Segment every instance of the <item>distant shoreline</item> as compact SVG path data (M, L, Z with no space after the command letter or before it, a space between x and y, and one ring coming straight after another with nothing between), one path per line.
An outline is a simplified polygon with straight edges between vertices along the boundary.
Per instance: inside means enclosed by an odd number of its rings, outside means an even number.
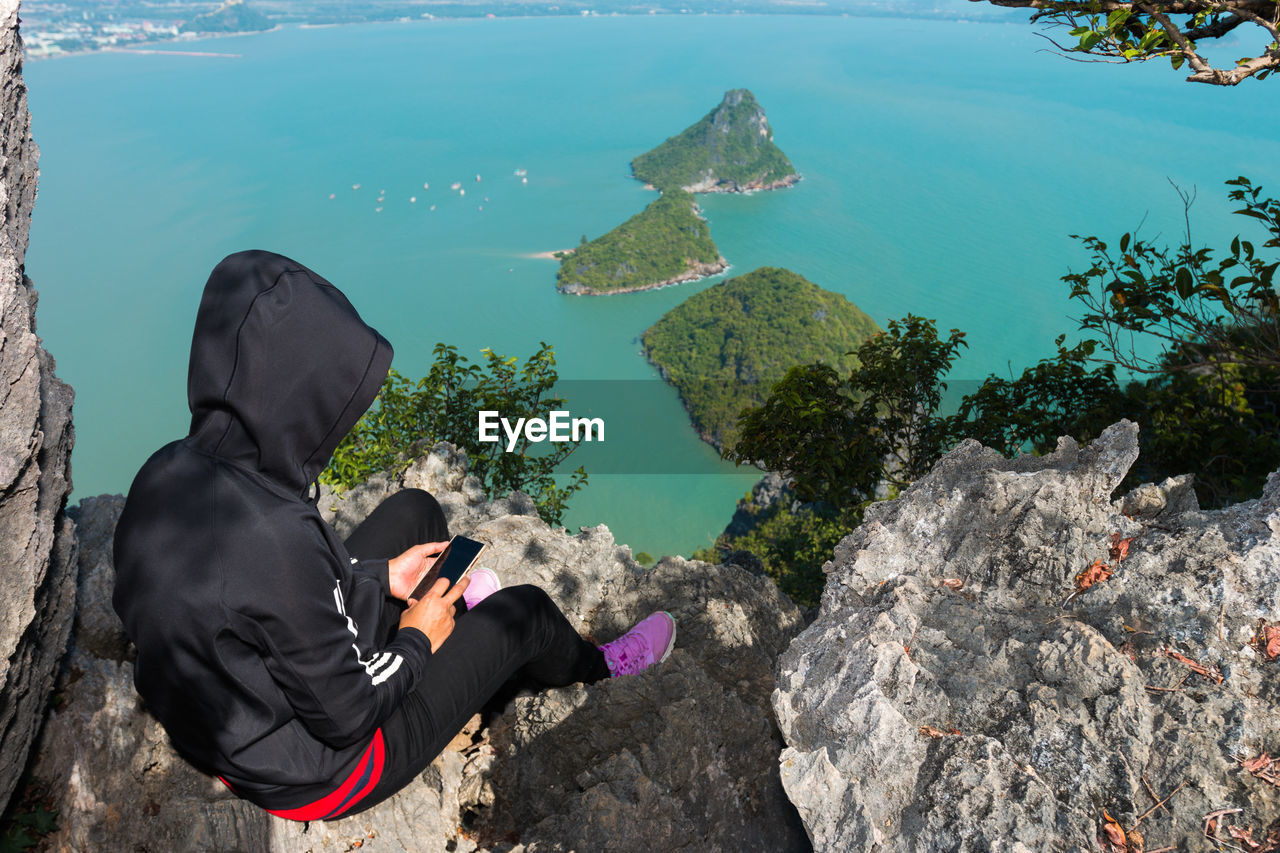
M205 57L232 58L241 58L243 54L200 51L175 50L119 47L112 46L96 51L87 51L84 53L96 52L113 53L148 54Z
M36 61L49 60L103 53L119 53L143 55L160 55L223 58L242 58L243 54L179 49L173 46L203 41L207 39L247 36L276 32L284 28L286 24L276 24L269 29L232 32L202 33L195 37L181 36L165 39L148 40L122 45L113 45L85 50L63 51L57 53L29 54L24 43L23 57L24 61Z
M223 37L248 36L278 31L290 27L305 29L318 29L366 24L382 24L429 23L447 21L484 21L492 19L479 15L469 16L433 16L429 18L395 18L383 20L363 20L320 22L316 23L291 21L277 23L269 29L234 32L214 32L197 34L195 38L179 37L138 42L143 45L165 45ZM962 16L893 12L876 13L871 10L812 11L800 14L787 7L774 11L758 11L750 14L756 17L799 17L878 18L936 20L958 23L1023 23L1018 21L1001 20L998 16ZM202 56L239 56L232 54L211 54L143 48L137 49L115 46L42 54L27 54L24 38L24 61L35 61L108 52L125 53L149 53ZM581 10L554 14L530 15L495 15L496 20L530 20L548 18L581 19ZM675 17L746 17L726 12L712 12L688 13L664 11L657 15ZM650 17L649 13L611 12L607 14L593 14L587 17L605 18L612 17ZM26 24L23 29L29 29L32 24Z

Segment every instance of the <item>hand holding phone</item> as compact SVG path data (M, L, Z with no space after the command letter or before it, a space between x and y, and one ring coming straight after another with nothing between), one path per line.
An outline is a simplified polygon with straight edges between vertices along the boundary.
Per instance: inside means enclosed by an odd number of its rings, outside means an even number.
M435 559L434 563L410 595L410 599L421 599L440 577L447 578L450 587L467 573L487 546L482 542L463 536L454 536L444 550Z
M455 624L455 612L458 600L464 593L471 580L465 577L450 587L447 580L437 578L435 584L402 613L399 623L400 629L414 628L426 635L433 653L440 648L451 634Z

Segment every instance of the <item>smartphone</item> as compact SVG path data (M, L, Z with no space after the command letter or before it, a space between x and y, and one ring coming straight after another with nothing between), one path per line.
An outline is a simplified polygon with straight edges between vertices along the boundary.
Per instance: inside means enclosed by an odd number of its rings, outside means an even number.
M432 566L410 595L415 601L426 594L440 577L448 578L451 586L467 573L487 546L484 543L459 535L451 538L447 546L436 558Z

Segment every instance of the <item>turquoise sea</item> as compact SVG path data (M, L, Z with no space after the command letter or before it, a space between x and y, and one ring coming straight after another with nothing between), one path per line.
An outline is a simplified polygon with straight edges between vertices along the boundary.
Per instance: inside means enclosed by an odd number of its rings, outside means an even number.
M475 360L483 347L524 358L544 340L555 345L561 377L637 388L642 410L608 449L612 457L570 507L568 527L606 522L620 541L654 554L687 552L714 539L757 474L725 464L693 435L681 407L640 354L636 337L671 307L712 281L608 298L570 298L554 291L555 262L531 256L600 234L640 209L653 196L628 176L628 160L703 116L730 87L749 87L766 109L778 143L806 177L790 191L703 198L702 206L733 275L764 265L785 266L846 295L882 324L913 311L967 332L969 345L952 386L1020 368L1052 353L1054 336L1075 331L1061 275L1088 262L1071 233L1113 236L1138 226L1177 242L1185 225L1172 182L1199 193L1191 214L1197 242L1213 243L1249 225L1231 216L1223 181L1242 173L1275 191L1280 183L1280 121L1275 84L1250 81L1233 90L1186 84L1165 65L1122 67L1079 64L1051 55L1017 11L1006 24L826 17L678 16L458 20L282 30L173 45L230 56L95 54L27 63L25 71L42 174L26 268L40 292L39 331L76 393L73 473L77 496L123 491L149 452L186 431L185 376L191 329L204 278L220 258L242 248L267 248L297 258L345 289L364 316L394 343L398 370L419 376L437 340L453 343Z

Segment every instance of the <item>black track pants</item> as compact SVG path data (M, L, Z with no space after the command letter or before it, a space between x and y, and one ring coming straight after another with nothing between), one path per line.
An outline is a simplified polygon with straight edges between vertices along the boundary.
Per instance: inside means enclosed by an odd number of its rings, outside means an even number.
M552 600L539 587L524 585L501 589L470 610L459 612L451 635L430 657L418 684L382 726L387 755L381 777L374 789L343 817L364 810L393 795L423 771L474 714L511 679L542 686L560 686L603 679L609 675L603 655L594 644L579 636ZM447 524L438 503L425 491L410 489L396 493L379 505L345 542L350 555L362 559L391 558L419 543L448 540ZM384 609L382 630L394 635L404 604L391 600Z

